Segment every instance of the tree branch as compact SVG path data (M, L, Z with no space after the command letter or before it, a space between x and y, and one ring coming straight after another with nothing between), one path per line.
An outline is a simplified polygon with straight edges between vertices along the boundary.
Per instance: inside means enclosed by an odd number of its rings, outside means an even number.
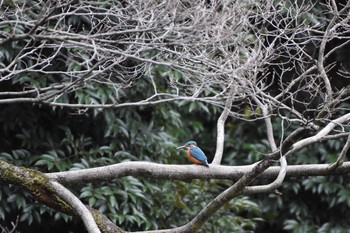
M0 160L0 181L11 184L19 185L29 191L40 203L63 213L74 216L80 216L87 228L88 232L95 233L99 233L100 229L104 233L122 233L124 231L111 222L98 211L83 205L77 197L76 197L68 190L61 185L44 174L36 170L25 168L15 166ZM97 229L96 223L98 227Z
M267 192L271 192L275 190L282 184L287 172L287 162L285 156L282 155L282 151L281 150L281 155L279 161L281 165L281 167L277 177L274 181L267 185L263 185L249 186L245 187L243 191L243 194L259 193ZM262 110L266 127L266 132L271 151L273 152L278 150L274 137L273 128L267 105L262 103L256 96L252 96L254 100ZM282 127L282 136L283 134L284 127ZM283 126L283 120L282 122L282 126Z
M244 189L242 194L246 194L247 195L251 194L264 193L272 192L276 190L277 190L277 188L281 186L285 178L287 173L288 173L289 167L287 167L287 162L285 156L282 156L279 160L279 161L281 165L279 169L277 178L272 182L270 184L264 185L248 186ZM263 178L261 176L266 172L269 170L275 169L271 167L259 176L259 178Z
M71 171L52 173L46 173L47 176L60 182L65 185L74 185L80 183L107 181L128 176L141 177L155 179L181 180L185 181L193 179L224 179L237 180L240 178L252 169L253 165L235 166L211 165L209 169L200 166L190 165L170 165L147 162L126 162L107 166ZM328 164L291 165L288 165L286 172L286 178L306 176L335 175L343 174L344 175L350 173L350 162L344 162L342 166L333 171L327 171ZM278 175L281 166L271 166L258 177L262 179L275 179Z
M270 167L274 158L280 155L279 151L275 151L261 161L254 165L254 167L246 173L233 185L227 189L219 195L199 212L191 221L184 226L186 228L186 232L196 232L205 222L211 216L226 203L235 197L239 195L244 194L246 189L249 184L268 168ZM318 133L313 137L310 143L314 142L320 139L328 134L335 126L344 122L350 119L350 113L331 121L328 125L327 125ZM284 158L281 162L282 166L278 173L282 176L277 178L277 182L275 184L274 182L267 186L262 188L258 186L251 189L247 188L247 193L251 192L252 194L256 190L260 192L267 190L269 191L276 186L280 185L279 181L283 181L285 174L284 172L280 172L283 168L284 170L287 166L286 161ZM289 154L291 153L291 151L295 152L295 148L293 145L293 149L286 153ZM304 141L308 139L303 139L300 141ZM294 145L299 143L297 141Z
M321 130L315 135L301 140L293 144L291 150L286 153L286 156L306 146L319 141L321 140L329 134L335 127L339 126L343 123L350 120L350 113L349 113L335 119L333 120L332 120Z
M61 198L69 205L74 209L77 214L82 220L86 228L89 233L101 233L91 213L86 207L77 197L64 187L62 185L55 181L51 181L47 184L55 191L57 195Z
M217 121L217 129L216 146L216 150L212 164L220 164L222 159L224 149L225 133L225 123L229 114L231 109L234 96L234 92L238 90L235 89L237 89L235 85L231 83L230 91L228 95L228 97L226 101L225 106L220 116Z
M332 170L337 168L343 164L344 163L344 159L350 147L350 132L349 135L345 144L336 161L332 164L330 164L329 169Z

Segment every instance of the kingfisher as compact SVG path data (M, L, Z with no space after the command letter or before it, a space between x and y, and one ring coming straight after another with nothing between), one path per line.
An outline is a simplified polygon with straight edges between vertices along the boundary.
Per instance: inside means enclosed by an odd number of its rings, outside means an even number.
M187 156L193 163L206 166L206 167L210 167L209 166L207 159L207 158L202 150L198 147L196 142L194 141L189 141L184 145L177 148L178 149L183 149L187 151Z

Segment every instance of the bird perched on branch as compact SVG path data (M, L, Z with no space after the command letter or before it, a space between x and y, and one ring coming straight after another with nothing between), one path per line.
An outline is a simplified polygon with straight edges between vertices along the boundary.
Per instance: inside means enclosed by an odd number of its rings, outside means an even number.
M207 159L207 158L202 150L198 147L197 148L197 143L194 141L189 141L184 145L177 148L178 149L183 149L187 151L187 156L193 163L206 166L209 167L209 165Z

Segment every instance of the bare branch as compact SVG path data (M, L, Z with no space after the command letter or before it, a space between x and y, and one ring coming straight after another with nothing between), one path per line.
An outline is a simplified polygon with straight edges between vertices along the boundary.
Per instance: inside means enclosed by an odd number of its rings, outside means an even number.
M287 168L287 162L285 156L282 155L282 150L281 152L281 156L279 160L281 165L281 168L277 177L274 181L267 185L263 185L249 186L244 188L243 193L245 194L254 193L267 192L271 192L275 190L282 184L286 174ZM262 103L256 96L253 96L253 99L262 110L266 127L266 132L268 141L272 152L274 152L278 150L274 137L273 128L267 105ZM283 126L282 129L282 133L284 129L284 127ZM282 127L283 125L283 120L282 122Z
M187 224L164 232L196 232L207 219L232 198L238 195L273 191L282 184L285 177L308 175L350 174L350 163L342 161L350 145L349 127L350 113L348 104L350 88L333 84L333 72L341 62L332 58L349 44L350 1L339 6L335 0L324 3L324 17L308 17L315 4L310 1L272 2L227 0L221 1L180 1L135 0L100 2L60 0L54 2L36 1L20 2L0 10L0 45L3 49L0 55L0 104L30 103L77 110L110 108L115 109L131 107L137 108L141 107L190 101L200 102L223 110L217 121L216 153L210 168L188 165L169 165L141 162L129 162L89 169L48 174L57 190L63 190L63 196L54 196L65 201L78 210L90 232L98 232L89 212L78 200L58 184L71 185L78 183L117 179L128 175L160 179L229 179L238 181L214 199ZM250 122L264 120L266 127L266 137L271 151L263 160L249 166L220 166L223 156L225 137L225 123L229 117ZM303 165L287 165L286 158L306 146L347 136L348 139L336 162L328 168L326 164ZM249 187L252 181L260 178L271 179L271 184ZM148 91L129 99L123 97L133 93L138 84ZM108 91L106 98L93 98L98 86ZM340 64L341 68L335 73L345 78L350 78L350 71ZM295 131L287 136L284 127L286 121ZM282 134L279 147L274 134L278 129ZM70 23L71 18L77 18L80 24ZM334 47L328 48L333 41L340 41ZM271 166L278 159L281 166ZM311 128L307 137L301 134ZM46 189L45 185L40 183L39 188ZM281 122L277 130L275 122ZM41 199L45 203L46 197Z
M281 166L278 172L278 175L274 181L269 184L265 185L248 186L244 188L243 194L250 195L248 194L266 193L273 192L278 189L277 188L281 186L285 178L287 173L291 170L289 166L287 169L287 162L284 155L279 160ZM264 172L267 172L270 168L274 169L271 167ZM259 177L263 175L265 173L262 173Z
M126 162L102 167L92 168L82 170L53 173L47 173L46 175L51 178L56 180L65 185L72 185L80 183L107 181L120 178L131 175L137 177L142 177L154 179L170 179L187 181L193 179L224 179L237 180L252 169L254 165L235 166L211 165L209 170L200 166L190 165L170 165L145 162L138 162ZM350 162L345 162L342 166L331 172L327 171L328 164L292 165L288 165L286 175L286 177L315 176L337 174L348 174L350 171ZM280 166L272 166L258 177L262 179L275 179L278 175L281 168Z
M348 113L334 120L333 120L329 123L321 130L315 135L301 140L293 144L291 150L286 153L286 156L306 146L319 141L323 140L323 137L327 136L334 128L341 125L341 124L350 120L350 113Z
M349 135L345 144L343 148L338 157L337 161L332 164L330 164L329 169L332 170L337 168L343 164L344 162L345 157L350 147L350 132Z
M18 215L15 222L11 222L12 229L7 229L9 228L2 226L0 223L0 228L2 233L19 233L19 231L17 229L19 221L19 217Z
M233 100L234 94L237 88L236 88L235 84L231 84L230 93L226 101L226 103L223 111L217 121L217 135L216 142L217 140L216 146L216 150L212 164L220 164L222 159L224 149L225 131L225 123L229 115Z
M89 233L99 233L101 232L98 227L91 213L79 199L62 185L52 180L49 184L61 198L65 201L73 208L74 208L77 214L82 220L86 228Z

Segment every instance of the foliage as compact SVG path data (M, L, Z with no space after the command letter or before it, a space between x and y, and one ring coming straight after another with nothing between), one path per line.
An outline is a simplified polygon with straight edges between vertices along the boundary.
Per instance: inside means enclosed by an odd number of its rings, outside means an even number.
M170 103L166 102L156 105L119 108L64 108L36 103L1 104L0 126L0 159L19 166L32 167L44 172L52 172L83 169L129 161L149 161L168 164L188 164L184 155L175 150L176 146L190 139L197 140L211 161L215 150L216 122L222 107L217 103L179 99ZM121 60L119 70L114 68L105 73L101 72L99 78L94 77L80 82L91 66L95 65L96 60L83 61L77 58L92 57L91 52L78 47L70 47L55 51L46 48L39 52L44 57L57 52L57 56L48 64L41 63L38 54L27 54L15 67L24 70L32 64L35 70L16 74L13 78L0 81L0 92L22 91L29 87L41 88L54 87L72 82L72 77L66 76L67 72L74 73L77 90L70 89L56 96L54 103L99 104L112 104L144 100L155 94L154 88L161 92L175 94L178 90L168 83L172 81L189 85L179 91L194 93L196 86L181 71L161 65L143 66L140 61L130 58ZM247 197L240 196L230 202L203 226L201 232L269 232L273 231L298 232L345 232L348 227L350 197L348 177L335 177L306 177L286 181L280 189L282 196L275 194ZM126 230L159 229L182 225L201 210L205 205L226 188L232 185L232 181L210 180L191 180L187 182L167 180L151 180L144 178L127 177L97 184L90 183L71 188L83 202L98 209ZM241 119L229 119L226 123L225 155L223 165L253 164L270 151L261 119L253 122L252 118L261 116L261 109L253 109L245 103L238 102L236 107L242 115ZM70 217L35 203L27 192L17 187L2 185L0 189L0 219L5 223L10 223L18 214L21 227L37 223L42 224L47 216L56 223L64 221L76 226L77 222ZM293 155L288 162L294 164L334 162L344 142L339 140L308 147ZM23 40L5 41L0 48L0 69L8 66L18 55L22 55L28 47L38 47L41 43L27 38ZM86 35L93 29L94 17L85 17L83 11L78 14L67 18L59 25L66 29L70 28L80 35ZM322 29L326 27L327 15L320 1L313 1L315 5L312 10L298 18L299 22ZM13 27L6 23L0 23L1 39L10 33L19 34L27 33L29 29L24 24ZM345 59L350 48L344 47L329 63L349 68L349 61ZM274 120L275 135L278 140L293 130L293 126L279 127L283 120ZM204 96L210 96L223 88L217 83L204 87ZM254 32L243 31L241 36L247 44L255 44ZM306 44L308 56L315 56L318 44ZM282 19L294 5L288 0L281 12ZM332 84L336 89L340 87L341 75L335 74ZM289 74L284 74L281 86L287 85L293 77ZM280 68L271 66L267 75L271 79ZM314 112L303 111L304 116L315 122ZM23 11L28 18L38 14L39 9L33 12ZM279 86L271 81L270 92L276 91ZM158 55L156 51L148 51L146 58ZM320 98L316 98L307 105L317 105ZM116 35L115 42L129 35ZM123 52L127 45L114 45ZM51 30L58 22L51 21L48 25ZM109 12L108 3L100 11ZM112 21L116 18L106 16L105 20ZM46 38L45 44L55 43ZM336 45L338 41L334 40L329 46ZM7 9L15 7L10 3ZM51 95L50 89L44 94ZM349 108L345 102L342 107ZM8 75L8 70L1 74ZM340 110L335 115L344 113ZM52 69L58 73L51 74ZM285 61L286 66L292 65Z
M45 172L72 170L106 165L131 160L143 160L164 163L188 163L184 156L175 150L176 146L188 140L187 135L194 131L199 133L203 131L203 123L194 119L190 128L192 113L201 112L201 108L195 108L188 106L188 112L183 114L181 118L188 117L189 121L179 120L179 113L173 110L171 106L165 105L154 109L89 111L78 115L74 112L63 109L52 109L41 106L24 105L4 105L1 121L1 131L3 136L1 140L1 159L21 166L32 167ZM177 225L184 224L186 220L195 214L223 188L218 189L218 182L212 182L192 181L188 183L176 181L155 181L127 177L122 179L96 185L91 183L74 188L83 201L104 213L113 221L130 230L145 229L153 229L169 227L169 223ZM41 216L47 214L54 215L55 222L59 220L72 221L70 217L33 203L27 193L15 187L2 186L1 191L2 195L0 213L2 219L8 221L14 215L19 214L21 224L34 222L41 223ZM255 229L259 214L253 214L257 220L237 215L240 211L258 211L258 207L252 202L244 198L237 198L227 209L233 208L235 214L231 217L226 216L230 210L220 214L203 228L203 232L220 230ZM227 222L236 221L238 224L227 226ZM215 229L210 223L216 222ZM199 140L203 140L198 134ZM213 116L211 121L216 120Z

